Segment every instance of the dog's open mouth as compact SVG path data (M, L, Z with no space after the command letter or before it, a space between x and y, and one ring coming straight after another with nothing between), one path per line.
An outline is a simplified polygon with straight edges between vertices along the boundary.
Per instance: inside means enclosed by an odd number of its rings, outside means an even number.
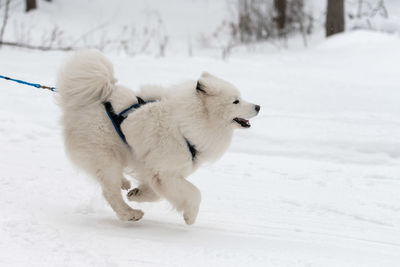
M237 117L232 120L236 122L240 125L240 126L244 128L248 128L251 127L250 123L248 122L250 121L242 118L240 118Z

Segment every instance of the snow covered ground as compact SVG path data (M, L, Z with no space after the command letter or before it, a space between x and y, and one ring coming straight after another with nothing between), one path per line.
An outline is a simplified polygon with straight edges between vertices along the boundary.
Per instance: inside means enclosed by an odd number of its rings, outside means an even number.
M60 115L53 93L0 80L0 266L308 266L400 266L400 46L399 37L367 32L354 32L334 37L303 51L285 51L273 54L236 56L225 62L213 59L196 57L190 59L178 57L155 59L147 57L112 57L120 82L133 88L148 82L166 85L198 77L203 69L232 81L241 89L244 97L263 106L261 114L252 121L252 129L237 131L231 149L218 163L202 168L189 179L202 190L203 199L197 223L190 227L184 225L183 219L165 202L138 205L131 204L144 210L145 216L140 222L120 222L102 199L99 187L90 179L72 167L65 156L58 121ZM56 69L67 55L62 53L44 53L2 49L0 53L0 73L54 86Z

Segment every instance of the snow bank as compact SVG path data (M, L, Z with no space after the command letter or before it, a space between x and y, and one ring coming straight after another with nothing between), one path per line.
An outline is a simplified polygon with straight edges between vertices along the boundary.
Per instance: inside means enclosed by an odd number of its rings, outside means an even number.
M203 198L198 220L192 228L185 226L181 217L165 202L131 205L144 209L145 215L141 221L132 223L119 222L101 197L100 191L95 183L73 168L64 155L58 122L59 112L53 93L0 80L0 198L0 265L7 266L279 266L399 266L400 262L400 139L399 43L398 39L364 31L332 38L309 49L231 58L228 62L196 57L188 59L179 57L158 59L143 57L126 58L113 56L117 79L134 89L141 83L171 84L185 79L198 77L204 69L229 80L240 88L245 98L262 106L260 115L252 121L252 129L237 132L231 148L219 163L202 168L189 179L202 190ZM4 74L53 85L57 67L66 55L62 53L23 52L3 49L0 53L0 68Z

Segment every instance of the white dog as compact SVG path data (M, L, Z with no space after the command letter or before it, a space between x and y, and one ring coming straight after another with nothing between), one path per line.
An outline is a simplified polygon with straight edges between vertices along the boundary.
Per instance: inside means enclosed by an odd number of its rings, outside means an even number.
M169 89L153 86L144 86L138 94L126 88L116 84L111 63L97 51L83 51L76 53L70 58L59 72L57 84L60 97L59 102L62 109L62 122L66 151L73 162L92 176L96 178L101 185L104 197L121 220L140 220L144 214L141 210L133 209L126 204L121 194L121 188L126 190L130 189L130 182L123 176L129 169L139 183L138 187L128 192L127 196L130 201L149 202L165 198L179 211L183 212L184 221L188 224L193 224L197 216L201 199L200 191L185 179L203 163L218 160L228 148L235 128L250 128L248 119L257 115L261 107L242 100L236 88L229 83L207 73L203 73L199 80L187 82Z

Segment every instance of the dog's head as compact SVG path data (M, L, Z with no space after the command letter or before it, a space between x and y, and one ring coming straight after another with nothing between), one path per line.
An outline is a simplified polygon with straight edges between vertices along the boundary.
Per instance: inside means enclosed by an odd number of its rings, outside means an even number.
M247 102L241 98L238 90L231 84L210 74L205 72L201 76L197 83L196 90L198 95L202 100L210 118L211 119L217 119L224 124L228 124L235 128L249 128L250 126L249 119L259 114L260 106Z

